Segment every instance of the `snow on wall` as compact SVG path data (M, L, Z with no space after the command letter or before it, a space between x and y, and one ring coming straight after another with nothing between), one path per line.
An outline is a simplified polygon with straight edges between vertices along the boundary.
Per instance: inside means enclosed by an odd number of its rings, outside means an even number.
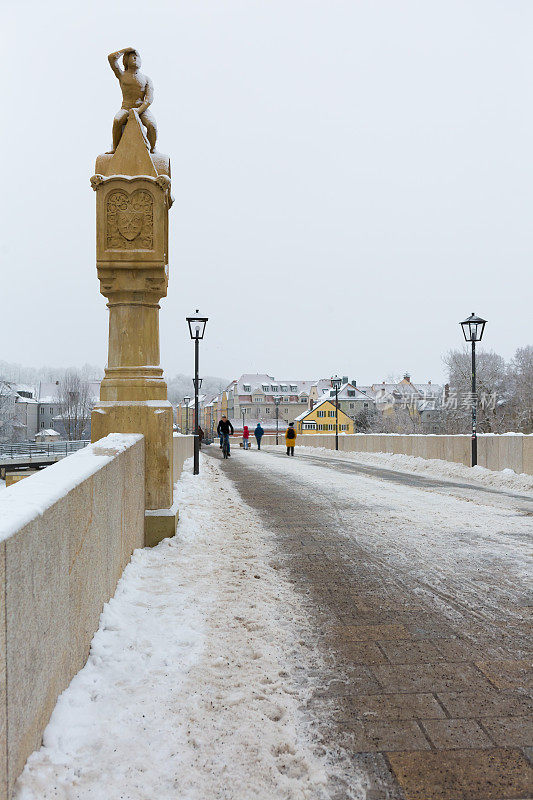
M0 630L0 800L9 799L15 781L31 752L39 746L43 732L58 696L85 662L103 606L113 594L117 583L134 550L144 545L144 438L136 434L111 434L103 439L1 492L0 497L0 595L6 598Z
M189 458L193 456L194 439L194 435L185 435L178 433L173 433L173 482L176 483L179 479L183 469L184 462Z
M345 452L390 453L406 455L426 459L437 459L470 466L471 437L467 435L397 434L339 434L339 450ZM490 470L500 471L506 469L510 469L517 473L533 474L533 436L516 433L506 434L478 434L478 465ZM335 434L298 434L296 445L335 449ZM264 445L275 444L275 436L264 435L263 440Z

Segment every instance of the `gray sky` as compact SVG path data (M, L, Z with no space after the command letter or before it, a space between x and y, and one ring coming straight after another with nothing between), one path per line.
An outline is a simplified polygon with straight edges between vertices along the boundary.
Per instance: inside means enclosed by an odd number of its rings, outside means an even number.
M4 63L4 190L1 197L2 316L0 359L31 365L105 363L107 351L107 311L95 276L94 196L89 184L97 154L110 148L111 122L122 101L118 84L108 65L107 54L124 46L136 46L156 89L153 110L159 126L158 149L171 155L175 204L171 212L170 285L161 313L161 361L168 374L191 371L193 353L184 318L197 305L210 317L202 350L202 372L233 377L246 370L307 379L339 372L366 383L409 370L417 381L442 379L441 353L462 343L458 321L474 311L489 320L483 344L509 358L517 347L530 342L533 183L532 164L533 120L533 2L529 0L402 0L278 0L175 0L171 2L4 2L2 52Z

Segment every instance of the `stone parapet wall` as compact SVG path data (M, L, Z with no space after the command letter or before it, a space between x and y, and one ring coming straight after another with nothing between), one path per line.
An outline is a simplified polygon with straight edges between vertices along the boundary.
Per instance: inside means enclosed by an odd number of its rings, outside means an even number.
M0 596L2 605L0 627L0 800L10 799L14 784L28 757L41 743L42 734L58 697L86 661L103 606L114 593L116 585L134 549L144 546L145 483L144 478L144 438L137 434L111 434L97 442L5 490L0 496Z
M185 460L193 456L194 440L194 436L174 433L173 438L173 483L177 482L181 474Z
M355 434L351 435L339 434L339 450L347 452L391 453L408 455L429 459L439 459L471 466L471 438L467 435L447 435ZM478 439L478 464L492 470L511 469L518 473L533 474L533 435L515 434L479 434ZM296 444L331 449L335 449L335 434L303 434L298 436ZM275 444L275 435L265 434L263 438L263 445ZM285 443L284 432L279 437L280 445Z

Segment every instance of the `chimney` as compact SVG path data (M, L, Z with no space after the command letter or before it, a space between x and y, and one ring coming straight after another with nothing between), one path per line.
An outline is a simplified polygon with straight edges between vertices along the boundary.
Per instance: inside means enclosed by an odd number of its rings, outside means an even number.
M404 375L404 380L407 380L405 381L410 382L410 376L409 372L406 372Z
M431 380L429 380L428 383L428 385L431 385Z
M351 382L354 387L358 386L357 385L356 381L354 378Z
M347 376L343 376L342 380L344 385L345 384L348 383L348 378Z

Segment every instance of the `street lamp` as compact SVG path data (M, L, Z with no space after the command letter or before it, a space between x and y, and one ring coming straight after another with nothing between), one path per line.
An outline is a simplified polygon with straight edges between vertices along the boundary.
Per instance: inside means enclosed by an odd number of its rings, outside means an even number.
M342 385L342 379L336 375L331 378L331 384L335 391L335 448L338 452L339 447L338 446L338 391Z
M183 399L183 403L185 404L186 418L186 434L188 435L189 430L188 429L188 416L189 406L191 398L189 396L185 396Z
M279 425L279 406L282 398L278 395L279 396L274 396L274 400L276 411L276 445L278 445Z
M472 312L471 316L461 323L465 341L471 342L471 385L472 407L472 435L471 458L471 466L477 466L477 422L476 418L477 408L476 382L475 347L476 341L481 341L487 321L477 316Z
M198 396L201 383L198 375L199 369L199 341L203 338L208 318L199 316L199 310L196 309L195 315L186 318L189 328L191 338L195 343L195 373L193 382L195 393L195 420L193 474L195 475L199 474L199 409Z

